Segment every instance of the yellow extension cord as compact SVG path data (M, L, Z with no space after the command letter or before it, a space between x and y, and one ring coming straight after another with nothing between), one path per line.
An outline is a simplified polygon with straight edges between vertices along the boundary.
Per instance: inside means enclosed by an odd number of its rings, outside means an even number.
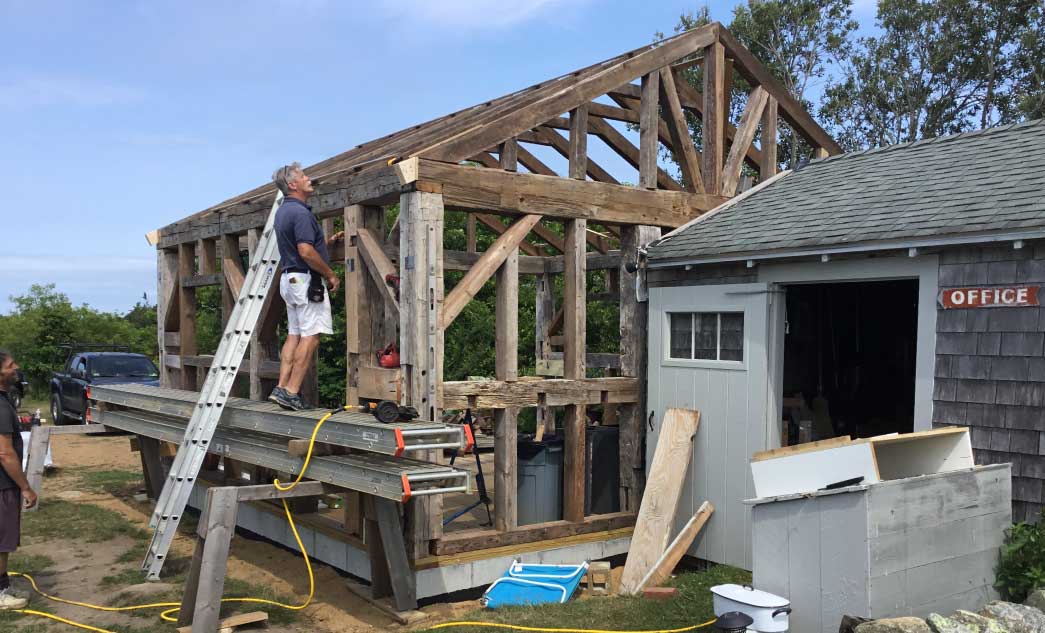
M704 623L675 629L646 630L632 631L533 627L478 621L462 621L444 623L429 627L434 630L455 627L479 627L498 628L541 633L682 633L709 626L715 619ZM35 592L51 601L106 612L124 612L149 609L165 608L159 615L164 621L176 623L178 619L170 615L180 610L181 602L168 602L118 607L110 607L69 600L50 595L40 590L33 578L27 574L11 571L10 575L27 579ZM285 499L281 499L292 533L305 561L309 579L309 593L301 605L290 605L276 601L260 598L222 598L221 603L240 603L263 604L291 610L303 610L310 604L314 596L314 575L310 560L302 542ZM291 490L301 482L310 462L319 428L335 413L357 407L346 405L341 409L333 410L324 415L317 423L312 433L302 467L296 479L288 485L282 485L277 478L272 484L279 490L285 492ZM116 633L112 631L77 622L49 613L28 609L20 609L13 612L42 617L96 633Z

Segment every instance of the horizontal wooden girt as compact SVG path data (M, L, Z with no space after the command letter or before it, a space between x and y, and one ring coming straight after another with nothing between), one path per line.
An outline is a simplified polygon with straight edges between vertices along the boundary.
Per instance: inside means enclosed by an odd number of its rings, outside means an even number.
M444 409L486 408L493 409L512 407L535 407L539 404L550 406L559 406L583 404L620 403L639 402L641 383L637 378L609 377L605 378L571 379L521 379L517 382L495 381L452 381L443 383L443 398L442 405ZM541 402L542 394L545 399Z

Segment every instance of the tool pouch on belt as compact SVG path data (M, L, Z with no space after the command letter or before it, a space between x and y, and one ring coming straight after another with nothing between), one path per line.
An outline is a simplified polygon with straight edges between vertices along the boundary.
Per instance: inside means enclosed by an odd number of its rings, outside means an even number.
M310 302L323 302L325 294L325 289L322 276L314 271L310 271L310 280L307 295Z

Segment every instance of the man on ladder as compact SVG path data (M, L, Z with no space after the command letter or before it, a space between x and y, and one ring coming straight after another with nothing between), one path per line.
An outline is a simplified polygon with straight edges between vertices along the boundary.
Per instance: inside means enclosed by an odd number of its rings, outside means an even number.
M303 171L299 163L295 162L278 169L272 179L286 198L277 211L273 225L281 261L280 293L286 304L288 324L287 337L281 351L279 381L267 399L286 409L299 410L311 408L315 403L305 403L301 395L301 387L319 344L319 334L333 334L330 296L338 290L341 282L329 265L328 248L344 238L343 231L326 238L307 201L314 189L311 180Z

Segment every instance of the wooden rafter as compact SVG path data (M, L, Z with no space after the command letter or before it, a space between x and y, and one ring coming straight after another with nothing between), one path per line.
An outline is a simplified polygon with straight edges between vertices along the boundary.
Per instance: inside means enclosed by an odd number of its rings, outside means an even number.
M761 86L757 86L748 97L744 110L739 123L737 135L735 137L725 164L722 177L722 195L727 196L733 196L736 192L740 177L743 161L743 157L747 147L752 143L762 116L763 109L768 98L768 94Z
M704 193L703 178L700 171L700 158L695 147L680 103L676 85L675 76L669 68L661 68L660 73L661 96L664 103L668 128L672 138L675 156L680 167L687 190L699 193Z
M542 126L536 130L536 133L560 154L569 160L570 155L569 142L560 134L553 129L549 127ZM597 163L588 158L585 165L586 174L596 181L617 184L621 183Z

